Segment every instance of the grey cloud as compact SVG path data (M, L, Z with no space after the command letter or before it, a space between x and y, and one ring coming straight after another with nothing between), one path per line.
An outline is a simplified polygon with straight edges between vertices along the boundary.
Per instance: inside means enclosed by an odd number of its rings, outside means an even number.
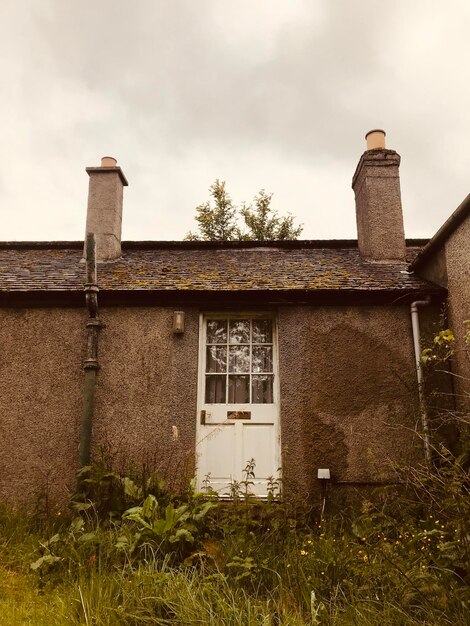
M85 165L95 164L103 152L113 152L121 161L131 184L126 197L124 235L139 238L182 237L190 227L195 204L207 198L207 189L214 177L225 177L235 200L249 200L261 186L274 191L279 210L292 210L304 224L306 237L355 237L350 179L364 146L363 135L370 127L381 126L388 130L389 145L402 153L402 189L408 235L430 235L468 191L468 159L462 138L469 126L466 45L460 22L470 14L466 1L454 2L452 11L436 0L385 3L374 0L274 1L197 0L84 1L77 3L46 0L17 3L7 0L2 10L1 68L9 83L9 97L0 104L3 119L9 119L8 153L0 157L0 193L9 220L8 238L77 238L82 236L86 195Z

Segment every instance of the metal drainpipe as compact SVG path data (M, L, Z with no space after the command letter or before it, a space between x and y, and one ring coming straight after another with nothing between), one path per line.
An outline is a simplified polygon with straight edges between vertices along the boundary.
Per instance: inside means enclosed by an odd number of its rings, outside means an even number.
M98 357L98 340L99 330L104 326L98 317L98 302L97 295L99 290L97 284L96 247L94 234L87 234L86 241L86 276L85 291L86 305L89 314L89 318L86 324L87 336L86 358L84 364L85 377L84 384L84 406L81 427L79 452L80 462L80 468L90 464L90 457L95 390L96 375L99 368Z
M429 421L427 412L425 395L423 370L421 361L420 328L418 307L421 306L429 305L430 299L428 298L424 300L418 300L411 303L411 315L413 339L418 386L421 419L423 432L425 459L429 468L431 464L431 447Z

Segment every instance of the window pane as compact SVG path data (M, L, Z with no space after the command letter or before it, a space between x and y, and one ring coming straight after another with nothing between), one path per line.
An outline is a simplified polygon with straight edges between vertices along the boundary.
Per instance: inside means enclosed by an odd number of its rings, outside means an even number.
M253 320L253 343L272 343L272 320Z
M222 343L227 343L227 320L211 320L207 322L207 344Z
M257 376L253 375L252 378L252 403L257 403L268 404L273 403L273 375Z
M252 363L252 372L272 372L272 346L253 346Z
M230 320L230 332L229 334L230 338L229 344L245 344L250 342L250 324L249 320Z
M250 351L249 346L230 346L229 351L229 372L241 373L250 372Z
M207 347L206 371L210 373L221 373L226 372L227 356L227 348L224 346L218 346L212 345Z
M226 375L207 375L206 379L205 402L210 404L215 403L226 403Z
M229 386L228 403L249 403L250 400L249 395L249 388L250 376L242 376L231 375L229 378Z

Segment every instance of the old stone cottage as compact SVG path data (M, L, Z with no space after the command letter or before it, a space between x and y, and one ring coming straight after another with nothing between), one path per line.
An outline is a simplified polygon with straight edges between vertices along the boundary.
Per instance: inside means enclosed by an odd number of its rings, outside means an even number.
M385 147L383 131L368 133L368 149L361 157L353 177L358 231L358 241L216 242L121 242L123 191L127 179L114 160L106 157L100 167L87 168L90 183L86 232L96 235L97 297L89 247L88 277L83 242L0 243L0 498L12 501L29 500L46 488L52 499L61 498L73 485L83 447L84 419L90 419L93 455L103 446L118 467L145 463L177 478L194 475L224 493L252 457L256 462L256 493L266 494L268 477L282 474L284 489L309 499L318 489L317 470L327 468L337 489L390 480L393 463L424 458L426 437L418 388L416 358L417 332L438 321L444 304L459 345L463 348L464 320L470 316L470 195L431 240L405 240L400 197L399 154ZM456 403L465 397L469 365L464 349L454 363ZM88 394L96 379L93 405Z

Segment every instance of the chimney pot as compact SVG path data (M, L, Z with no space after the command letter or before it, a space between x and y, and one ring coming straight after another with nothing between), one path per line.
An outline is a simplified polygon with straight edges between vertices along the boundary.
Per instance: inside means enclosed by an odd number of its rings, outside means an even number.
M384 130L379 129L375 129L368 132L365 137L367 144L367 150L381 149L385 149L385 138L386 134Z
M117 160L114 158L109 156L105 156L101 158L101 167L116 167L117 165Z

